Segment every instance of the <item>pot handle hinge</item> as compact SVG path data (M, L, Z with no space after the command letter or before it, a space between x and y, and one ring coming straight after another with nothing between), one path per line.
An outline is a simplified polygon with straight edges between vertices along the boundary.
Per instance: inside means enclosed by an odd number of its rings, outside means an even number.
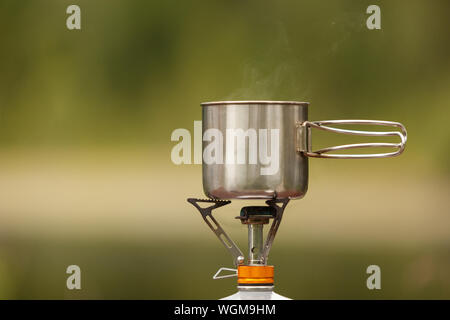
M326 120L324 121L311 121L297 122L296 143L297 152L301 153L309 157L324 158L335 158L340 159L357 158L361 159L366 158L375 158L392 157L400 155L404 151L407 138L407 133L406 129L401 123L388 121L368 120ZM350 135L383 137L388 136L397 136L401 139L399 143L383 143L385 142L351 144L329 147L314 151L312 151L312 128L316 128L325 131ZM359 148L368 148L370 147L389 147L397 149L396 151L383 153L369 154L328 154L329 152ZM362 131L334 128L327 125L375 125L392 127L401 129L399 131Z

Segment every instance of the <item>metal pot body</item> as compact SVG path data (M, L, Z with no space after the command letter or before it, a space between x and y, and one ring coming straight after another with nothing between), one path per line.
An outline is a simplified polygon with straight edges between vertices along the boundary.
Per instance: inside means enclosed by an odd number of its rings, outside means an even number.
M232 101L230 102L214 102L202 104L203 134L203 188L207 197L219 199L260 199L283 198L300 198L304 196L307 190L308 182L308 157L304 154L297 151L295 138L299 123L304 123L308 117L308 102L246 101Z

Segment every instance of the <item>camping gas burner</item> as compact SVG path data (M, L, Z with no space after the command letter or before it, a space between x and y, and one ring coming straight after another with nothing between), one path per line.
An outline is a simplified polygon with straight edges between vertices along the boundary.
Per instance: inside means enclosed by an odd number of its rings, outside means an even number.
M267 206L247 206L242 208L240 214L237 218L244 224L248 226L248 261L247 265L266 265L269 253L276 235L278 229L285 209L290 199L272 199L266 201ZM244 265L245 259L243 253L226 233L212 214L213 210L231 203L231 200L203 199L190 198L186 200L198 209L206 223L217 237L233 256L235 266ZM271 219L273 219L272 223L265 242L263 238L263 225L268 224ZM199 204L212 204L204 207Z

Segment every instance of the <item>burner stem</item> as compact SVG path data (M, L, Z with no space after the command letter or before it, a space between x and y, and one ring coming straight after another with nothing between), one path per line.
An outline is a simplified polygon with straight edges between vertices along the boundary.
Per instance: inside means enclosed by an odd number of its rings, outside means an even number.
M248 223L248 242L249 250L248 259L249 265L257 265L264 264L262 257L263 249L263 224L260 223L256 224Z

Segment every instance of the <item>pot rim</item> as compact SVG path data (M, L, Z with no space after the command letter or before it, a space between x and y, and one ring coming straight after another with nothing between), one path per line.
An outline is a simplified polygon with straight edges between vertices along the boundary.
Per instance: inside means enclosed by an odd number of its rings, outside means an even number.
M201 103L202 107L214 105L237 105L241 104L245 105L254 104L264 104L285 105L299 105L307 107L309 106L309 102L289 101L281 101L259 100L244 100L242 101L219 101L205 102Z

